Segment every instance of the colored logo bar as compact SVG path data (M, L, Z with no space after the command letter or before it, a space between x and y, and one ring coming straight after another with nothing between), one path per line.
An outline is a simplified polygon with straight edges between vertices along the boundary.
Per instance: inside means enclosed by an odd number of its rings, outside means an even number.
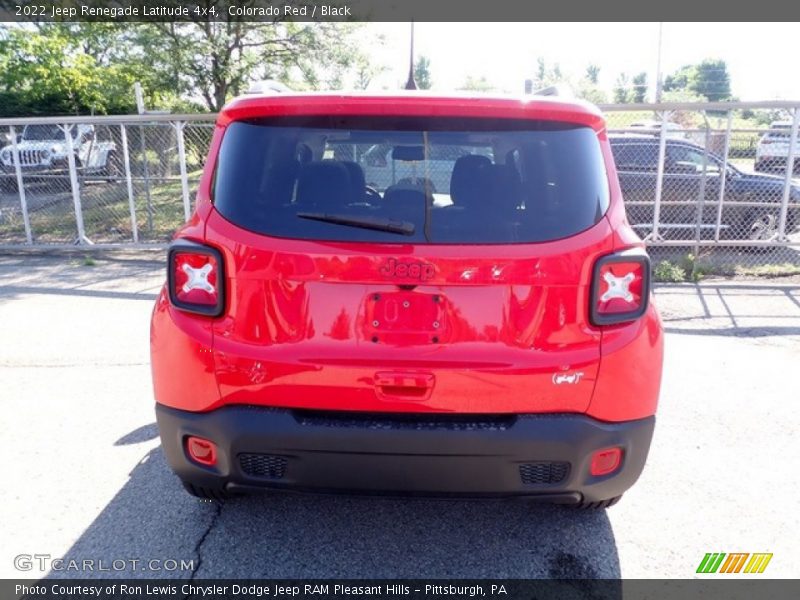
M706 574L723 573L730 574L742 572L752 574L759 573L763 573L770 561L773 555L772 553L732 553L728 554L724 553L706 553L698 567L696 572Z

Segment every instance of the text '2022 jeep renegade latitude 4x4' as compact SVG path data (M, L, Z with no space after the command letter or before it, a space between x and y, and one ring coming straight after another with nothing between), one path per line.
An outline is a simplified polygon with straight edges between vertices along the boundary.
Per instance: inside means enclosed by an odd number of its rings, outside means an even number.
M192 494L213 498L260 489L479 496L516 496L587 507L609 506L635 482L643 468L652 436L662 368L662 326L651 299L649 262L641 241L627 223L604 120L594 106L555 98L504 99L417 96L328 95L246 96L227 105L218 118L193 217L178 233L168 253L168 282L155 303L151 332L152 365L160 436L168 462ZM379 184L366 179L377 147L387 163Z

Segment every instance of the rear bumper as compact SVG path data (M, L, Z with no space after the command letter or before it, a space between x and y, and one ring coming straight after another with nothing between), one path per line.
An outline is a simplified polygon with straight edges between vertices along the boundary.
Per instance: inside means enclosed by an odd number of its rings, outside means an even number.
M606 423L578 414L494 416L369 415L361 413L322 413L235 405L204 413L196 413L155 405L163 449L171 467L181 479L201 487L239 491L266 489L305 491L435 495L440 496L527 496L560 503L595 502L618 496L634 484L643 469L653 433L654 417L619 423ZM186 436L198 436L214 441L218 447L217 465L209 468L190 461L184 447ZM609 476L595 477L588 473L592 452L609 447L623 448L622 466Z

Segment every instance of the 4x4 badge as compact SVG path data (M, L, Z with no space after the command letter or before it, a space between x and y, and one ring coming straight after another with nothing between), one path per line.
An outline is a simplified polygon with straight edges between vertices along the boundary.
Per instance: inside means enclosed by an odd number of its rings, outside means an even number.
M554 373L552 377L552 382L554 385L569 384L575 384L579 383L584 374L581 370L573 373Z
M390 278L404 278L417 279L421 281L426 281L432 279L435 274L435 268L433 264L420 261L401 262L394 258L390 258L386 262L380 269L380 274L385 277Z

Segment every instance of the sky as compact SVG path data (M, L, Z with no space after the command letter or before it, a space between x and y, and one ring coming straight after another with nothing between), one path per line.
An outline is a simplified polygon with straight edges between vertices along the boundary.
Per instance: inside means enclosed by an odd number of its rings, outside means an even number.
M522 93L525 79L534 76L538 57L543 57L548 65L559 63L563 73L580 80L588 63L600 65L599 87L610 91L620 71L632 75L646 70L650 84L656 80L659 23L415 23L415 54L430 58L434 89L445 91L459 87L470 74L478 78L483 76L501 91ZM796 71L797 41L800 37L800 25L793 23L664 23L662 41L662 71L665 76L686 64L696 63L705 58L721 58L727 62L731 76L732 93L743 101L775 100L800 100L800 78ZM384 46L373 50L374 61L391 66L389 70L374 80L373 86L394 88L405 83L408 71L409 23L370 23L362 33L366 37L382 34L386 41ZM652 101L653 85L648 96Z

